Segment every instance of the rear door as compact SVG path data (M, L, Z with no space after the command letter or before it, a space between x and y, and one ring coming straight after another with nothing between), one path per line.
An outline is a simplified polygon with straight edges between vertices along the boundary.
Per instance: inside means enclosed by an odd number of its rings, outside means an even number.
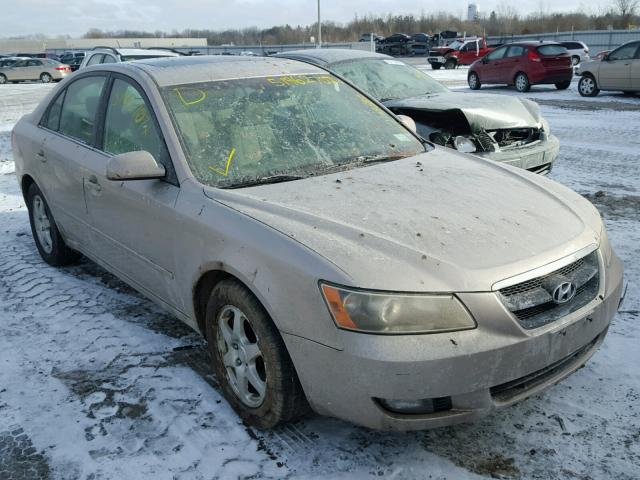
M631 66L631 84L632 90L640 91L640 44L637 51Z
M28 60L25 69L25 75L24 80L35 80L39 79L40 75L43 71L43 61L34 59L32 60Z
M183 309L183 299L178 293L174 276L175 268L175 235L180 228L174 208L179 192L179 188L174 169L161 131L152 108L141 87L126 76L114 75L108 96L102 108L101 134L98 140L98 148L86 158L87 171L84 181L86 204L91 221L93 240L98 256L119 274L158 299L179 310ZM107 163L113 155L142 150L150 152L158 162L164 165L167 174L164 179L125 181L110 181L105 176Z
M607 59L601 62L598 75L598 83L600 88L606 90L624 90L631 89L631 75L632 65L640 42L633 42L622 46L610 53Z
M500 63L498 74L501 78L508 79L510 82L514 80L516 73L522 69L522 64L523 58L527 52L527 48L519 45L510 45L507 51Z
M64 230L71 246L75 247L79 244L88 246L89 239L89 225L84 196L83 179L85 175L84 158L92 151L94 142L97 110L107 79L105 74L93 74L88 76L82 76L76 79L60 92L48 108L39 125L43 132L42 143L35 154L38 159L39 170L36 174L37 180L52 208L57 221Z

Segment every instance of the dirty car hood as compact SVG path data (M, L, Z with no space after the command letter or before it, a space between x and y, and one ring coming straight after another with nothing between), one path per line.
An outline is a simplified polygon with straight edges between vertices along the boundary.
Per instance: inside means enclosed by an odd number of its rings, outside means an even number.
M536 103L526 99L521 99L505 95L498 96L491 94L468 94L452 92L448 92L431 95L426 95L387 101L383 103L393 111L401 110L406 111L414 110L430 112L441 112L457 110L461 111L469 123L472 132L475 133L482 129L488 130L522 128L539 128L541 124L541 116L539 108Z
M205 195L272 227L318 253L336 265L347 276L327 279L366 288L412 291L489 291L494 283L572 254L599 241L601 222L596 209L584 198L559 184L521 170L439 148L434 151L415 157L307 179L235 190L219 190L205 187Z

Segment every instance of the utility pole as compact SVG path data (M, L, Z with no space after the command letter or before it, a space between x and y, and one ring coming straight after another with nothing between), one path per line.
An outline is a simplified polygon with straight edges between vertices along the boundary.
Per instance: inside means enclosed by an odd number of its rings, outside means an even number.
M318 37L317 48L321 48L322 42L322 38L321 19L321 15L320 0L318 0L317 3L317 12L318 20L317 18L318 26Z

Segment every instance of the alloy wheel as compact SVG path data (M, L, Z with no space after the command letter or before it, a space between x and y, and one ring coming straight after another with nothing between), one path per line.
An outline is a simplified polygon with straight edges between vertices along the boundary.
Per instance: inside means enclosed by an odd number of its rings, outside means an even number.
M265 364L263 355L258 344L258 339L246 315L237 307L230 305L225 305L220 311L218 318L218 324L217 347L223 362L228 382L237 398L245 405L251 408L258 408L265 401L267 384Z
M47 73L43 73L40 78L43 83L50 83L52 79L51 75L50 75Z
M43 250L49 255L53 249L53 242L51 232L51 223L43 200L40 195L35 195L33 198L33 202L32 206L33 210L33 215L34 229L38 238L38 240Z
M476 89L478 81L477 75L474 73L473 73L469 75L468 82L471 89Z
M522 92L526 91L528 83L528 80L525 75L521 74L519 74L516 78L515 82L516 88L518 91Z
M589 77L583 77L579 83L579 87L580 93L584 95L584 96L588 96L592 95L592 94L595 89L595 83L593 79Z

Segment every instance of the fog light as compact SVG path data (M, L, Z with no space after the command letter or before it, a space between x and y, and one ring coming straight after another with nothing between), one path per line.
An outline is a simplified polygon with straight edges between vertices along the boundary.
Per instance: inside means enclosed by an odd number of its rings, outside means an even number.
M473 141L466 137L462 136L456 136L454 139L454 147L459 151L466 153L472 153L476 152L476 146Z
M402 414L427 414L451 410L452 408L451 397L440 397L436 398L432 398L412 400L403 400L377 399L382 407L390 412Z

